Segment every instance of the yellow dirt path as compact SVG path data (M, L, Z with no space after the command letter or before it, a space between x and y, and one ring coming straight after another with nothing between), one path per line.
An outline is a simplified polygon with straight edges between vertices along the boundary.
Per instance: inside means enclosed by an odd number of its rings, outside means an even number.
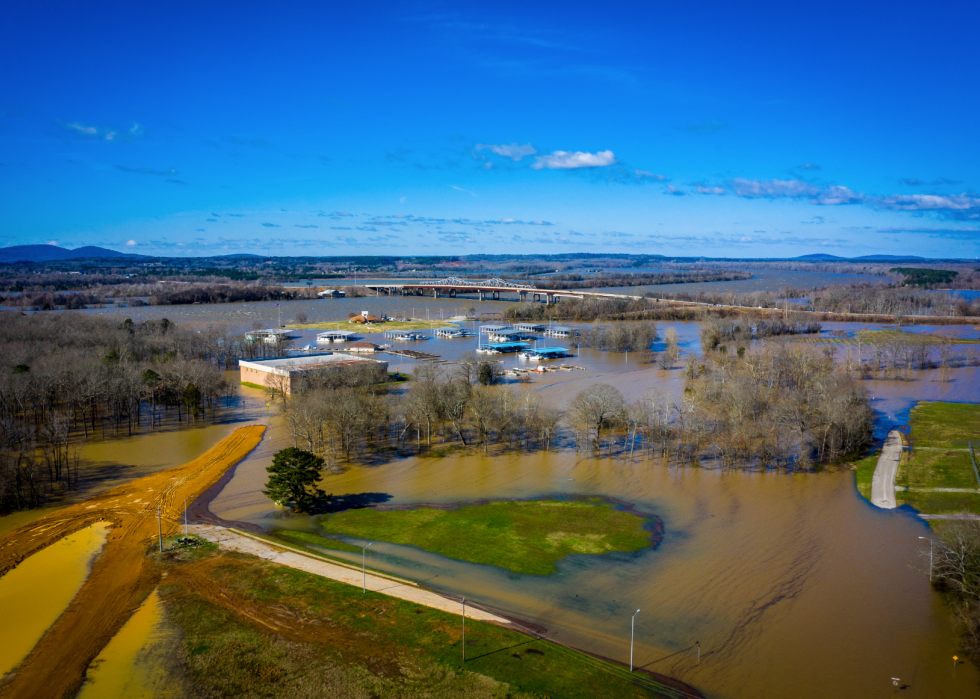
M59 510L0 537L0 575L4 574L33 553L94 522L105 521L112 526L105 548L95 562L90 575L68 608L42 638L18 670L0 680L0 697L36 697L40 699L66 699L75 695L84 679L86 668L136 610L158 581L158 575L145 555L147 548L155 542L158 533L157 508L162 509L164 537L176 534L180 525L184 500L203 492L258 445L265 430L265 426L247 426L239 429L193 462L136 480L80 503Z

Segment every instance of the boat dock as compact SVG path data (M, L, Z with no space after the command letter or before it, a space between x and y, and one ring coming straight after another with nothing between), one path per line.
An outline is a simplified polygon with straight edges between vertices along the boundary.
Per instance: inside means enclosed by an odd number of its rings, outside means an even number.
M385 353L395 356L403 357L418 360L430 360L439 359L440 355L433 354L411 350L395 349L388 349Z

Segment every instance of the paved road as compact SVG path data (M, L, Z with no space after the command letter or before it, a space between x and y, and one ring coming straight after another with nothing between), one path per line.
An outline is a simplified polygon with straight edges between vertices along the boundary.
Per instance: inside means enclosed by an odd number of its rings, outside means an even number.
M360 587L362 583L362 571L355 567L348 567L274 545L257 538L253 538L223 527L212 525L194 525L189 528L190 532L217 544L222 548L254 555L281 565ZM458 615L462 609L460 602L421 588L409 581L402 581L397 578L372 574L366 574L366 587L373 591ZM511 620L468 605L466 612L468 618L492 622L504 626L514 627Z
M895 480L898 466L902 451L901 433L897 430L893 430L888 433L873 475L871 494L871 503L881 508L892 509L897 507L895 488Z

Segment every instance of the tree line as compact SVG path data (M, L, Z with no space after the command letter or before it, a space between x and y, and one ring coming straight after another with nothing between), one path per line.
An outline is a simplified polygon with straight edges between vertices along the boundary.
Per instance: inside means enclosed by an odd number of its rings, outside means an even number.
M5 349L0 359L0 511L36 507L79 486L80 446L87 440L158 427L165 422L181 425L215 413L231 391L221 368L235 351L248 345L214 330L195 332L179 328L167 320L120 323L76 314L30 315L7 313L0 327L0 344Z
M446 448L476 448L488 454L492 451L550 449L567 436L578 450L610 456L658 456L687 464L717 463L725 468L764 468L807 469L832 462L866 447L871 437L872 415L863 387L827 355L808 345L770 341L740 352L716 349L706 357L689 356L686 388L681 400L668 400L657 394L628 403L616 387L598 383L581 390L564 411L541 403L536 394L482 380L481 366L465 362L455 365L418 364L408 390L397 394L384 387L328 387L311 385L283 402L285 413L295 447L326 457L331 463L382 458L384 454L443 453ZM677 359L677 337L668 332L663 353Z

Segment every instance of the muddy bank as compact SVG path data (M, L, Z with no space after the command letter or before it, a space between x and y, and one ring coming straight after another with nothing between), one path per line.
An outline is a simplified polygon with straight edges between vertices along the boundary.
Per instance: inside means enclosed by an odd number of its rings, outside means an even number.
M265 429L262 425L241 428L197 459L181 466L145 477L39 519L0 538L0 574L6 573L30 555L76 531L96 522L107 522L111 529L105 548L93 565L92 572L66 610L40 640L17 671L0 681L0 696L45 698L73 696L82 684L87 667L123 626L159 581L159 574L145 556L147 547L154 545L160 530L166 536L176 534L182 520L183 500L196 495L210 486L259 444Z

